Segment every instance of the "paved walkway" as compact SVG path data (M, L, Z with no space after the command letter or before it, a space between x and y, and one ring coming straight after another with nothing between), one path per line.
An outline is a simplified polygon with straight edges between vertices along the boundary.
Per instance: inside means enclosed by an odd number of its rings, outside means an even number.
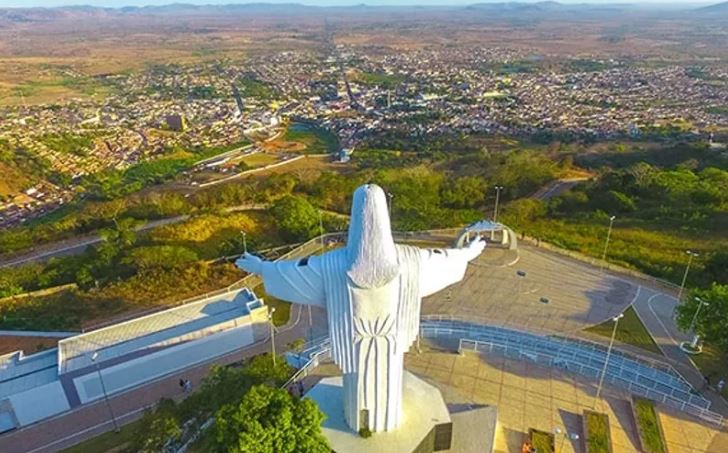
M559 453L583 453L584 449L581 415L584 409L591 409L595 404L596 381L570 374L522 360L514 360L491 354L487 356L473 353L460 354L427 350L421 354L406 354L405 365L407 369L438 384L452 388L462 396L461 404L485 404L498 406L498 420L495 453L508 453L520 451L520 447L530 427L554 433L556 427L564 432L578 434L581 439L574 441L557 436L556 448ZM728 434L669 409L660 407L660 419L663 425L670 453L709 453L728 452ZM614 453L639 452L639 444L633 417L628 403L629 394L605 385L601 397L596 402L596 410L609 414Z
M0 436L0 452L5 453L39 453L54 452L113 429L108 408L103 401L82 406L77 409L13 432ZM141 417L144 409L156 403L162 398L180 398L184 397L177 382L182 378L191 380L194 388L198 386L214 364L225 365L271 350L270 340L266 340L211 360L182 372L173 373L148 384L114 396L110 398L111 407L119 423L123 425ZM287 344L309 334L309 328L306 309L300 306L293 306L291 312L291 320L288 325L281 328L276 336L276 347L278 352L284 351ZM314 328L317 332L325 328L325 312L320 309L313 309Z
M498 248L489 249L470 265L463 281L423 300L423 314L449 314L498 325L544 333L574 333L592 325L600 323L624 311L633 301L637 293L638 285L602 272L590 265L531 246L521 246L519 250L517 259ZM501 262L493 261L492 254L502 258ZM518 276L517 271L525 273L524 277Z

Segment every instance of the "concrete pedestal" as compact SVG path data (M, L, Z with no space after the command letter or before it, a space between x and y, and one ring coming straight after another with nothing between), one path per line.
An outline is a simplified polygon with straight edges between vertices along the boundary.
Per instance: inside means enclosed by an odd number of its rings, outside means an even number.
M306 397L312 399L326 415L322 430L335 453L427 453L450 450L452 440L452 425L448 409L439 390L405 370L403 378L403 417L401 425L395 430L390 432L374 432L370 438L364 438L350 428L345 421L343 402L343 384L340 376L323 379L308 392Z

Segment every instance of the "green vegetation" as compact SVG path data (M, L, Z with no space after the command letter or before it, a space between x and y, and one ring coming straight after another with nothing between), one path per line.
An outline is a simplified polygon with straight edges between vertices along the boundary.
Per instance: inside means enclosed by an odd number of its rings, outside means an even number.
M263 284L261 284L251 289L258 297L262 299L267 306L275 309L273 316L273 324L278 327L285 325L290 320L290 312L292 304L278 299L268 295Z
M244 395L240 404L227 404L216 413L216 438L218 451L257 453L269 452L292 453L328 453L332 450L319 428L325 416L312 400L293 397L283 389L257 385Z
M529 429L530 442L535 449L539 453L554 453L555 444L554 439L554 434L544 431L533 429Z
M358 72L354 75L353 80L364 85L373 86L377 86L383 89L394 89L405 80L405 76L401 74L375 73L362 72Z
M635 346L656 354L662 355L661 351L639 318L633 307L629 307L624 312L624 317L619 320L615 337L617 341ZM585 329L585 331L611 338L614 326L614 321L609 320L601 324Z
M609 419L606 414L585 410L584 413L584 421L586 440L585 438L586 453L612 453L610 432L609 427Z
M693 290L683 303L677 307L677 326L686 331L690 329L692 321L700 303L697 298L708 304L702 308L696 320L695 330L705 342L702 353L691 357L694 362L700 369L703 375L712 379L714 383L721 379L728 379L728 330L728 285L714 282L709 288ZM723 395L728 397L728 388L723 389ZM721 271L726 272L725 267ZM724 279L717 282L725 282Z
M723 274L717 260L722 260L721 250L728 248L728 239L722 232L728 228L728 179L727 162L716 153L709 153L703 145L682 145L644 150L609 152L574 160L599 172L595 179L578 185L569 192L545 202L517 201L503 208L503 221L530 236L536 237L562 247L579 251L595 257L601 257L610 215L616 216L608 254L609 261L645 272L680 284L686 261L685 249L699 250L705 258L695 262L696 270L690 274L688 284L705 286L720 279Z
M243 96L255 98L262 100L269 100L275 98L275 93L272 87L256 78L254 75L248 74L237 79L236 84L239 88Z
M643 398L633 397L632 403L634 411L637 429L642 449L645 453L668 453L663 440L662 428L653 402Z
M79 156L87 156L93 144L96 135L87 133L83 134L61 133L46 134L39 137L39 141L49 148L63 154L73 154Z
M721 379L728 379L728 354L717 347L708 344L704 344L702 348L702 353L697 355L691 356L691 360L697 365L703 375L709 377L713 383L717 383ZM728 386L722 392L723 397L728 398Z
M287 242L303 242L319 234L319 213L313 205L304 197L289 195L275 202L271 209L271 213L276 221L280 229L280 233Z
M134 437L140 429L143 420L138 420L120 427L120 432L110 431L80 443L74 446L64 450L60 453L106 453L115 449L120 449L120 453L123 452L131 446L134 441Z
M339 151L339 142L337 136L330 131L321 127L312 124L298 123L292 123L287 129L281 140L292 142L299 142L305 145L307 154L327 154L334 153Z
M162 399L155 408L146 412L142 419L124 426L120 433L105 433L64 451L64 453L104 453L113 449L121 453L143 452L154 453L161 451L168 442L178 447L183 440L184 424L189 423L187 436L195 431L209 418L226 411L233 412L247 403L256 403L245 407L251 411L247 414L258 418L246 418L249 422L258 421L264 426L271 426L269 422L282 421L278 418L265 419L268 415L286 417L287 409L292 409L296 416L287 427L298 435L304 431L313 437L320 436L319 426L321 421L318 410L314 403L306 403L277 388L289 378L293 371L280 356L274 366L270 354L262 354L235 365L225 367L215 366L204 379L199 389L179 403L169 399ZM211 427L192 445L190 451L211 452L239 451L219 442L216 435L217 428ZM234 414L226 421L226 427L236 423L240 420ZM274 449L262 451L280 451Z

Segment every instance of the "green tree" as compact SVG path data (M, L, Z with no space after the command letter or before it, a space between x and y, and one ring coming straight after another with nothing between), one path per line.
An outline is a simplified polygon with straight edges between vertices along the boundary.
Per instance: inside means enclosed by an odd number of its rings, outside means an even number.
M703 337L705 341L719 346L724 349L728 349L728 285L713 283L709 289L700 289L692 291L688 301L678 306L677 311L677 325L686 332L690 327L693 319L701 301L708 304L702 308L695 325L695 332Z
M275 202L271 208L271 212L280 230L281 235L288 241L303 241L309 239L318 233L318 224L319 218L317 210L307 199L300 196L290 195Z
M162 245L158 246L152 246L138 247L130 251L122 261L123 264L129 265L141 272L157 268L169 270L179 268L185 265L198 260L197 254L193 251L185 247L168 245Z
M475 208L483 204L486 193L486 181L480 177L470 176L463 177L452 179L446 183L441 194L443 203L447 206L455 208Z
M176 405L174 401L170 399L162 399L156 408L145 413L137 431L134 437L134 451L142 453L156 453L164 451L164 447L179 440L182 434L178 419L175 415Z
M330 453L331 449L321 431L320 426L325 417L314 402L308 399L299 399L292 396L285 390L261 385L252 388L243 398L239 404L229 404L222 407L216 414L216 438L218 446L222 451L234 453Z

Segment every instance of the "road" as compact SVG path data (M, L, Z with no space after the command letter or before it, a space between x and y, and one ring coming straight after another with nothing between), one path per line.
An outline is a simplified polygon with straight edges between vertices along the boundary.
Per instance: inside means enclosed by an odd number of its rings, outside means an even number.
M12 267L31 262L45 260L59 256L67 256L81 253L88 247L103 241L99 234L91 234L66 240L45 244L32 251L27 251L13 257L5 258L0 258L0 268ZM190 218L189 214L151 221L136 227L134 231L141 232L162 226L181 222ZM268 208L268 204L253 203L255 204L247 204L225 208L224 212L232 212L256 210L264 210Z
M533 194L532 194L530 198L544 201L556 196L560 195L573 187L580 182L588 180L590 178L584 177L561 179L550 182L546 185Z
M691 336L678 329L673 318L673 313L678 303L676 297L642 286L641 296L637 298L633 306L644 325L663 353L677 369L691 384L695 389L701 389L704 384L703 376L686 353L678 347L681 342L690 340ZM710 390L703 393L706 398L712 401L711 410L728 417L728 403L714 391ZM713 383L720 377L713 376Z

